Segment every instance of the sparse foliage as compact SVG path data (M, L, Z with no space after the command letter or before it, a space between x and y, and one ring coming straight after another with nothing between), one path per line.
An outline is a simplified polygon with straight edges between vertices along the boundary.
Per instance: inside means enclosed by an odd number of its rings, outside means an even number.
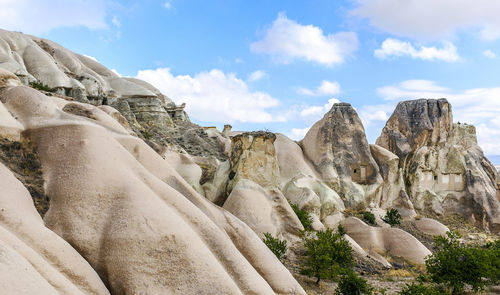
M299 219L301 223L306 231L312 230L312 222L313 222L312 218L308 212L299 208L298 205L291 203L289 204Z
M426 285L421 282L417 283L414 283L408 284L397 294L404 295L443 295L445 294L432 286Z
M358 295L365 294L369 295L373 294L373 288L368 282L353 271L349 269L345 274L341 276L341 279L335 292L336 295Z
M266 245L275 255L281 262L283 259L287 249L287 241L285 240L281 240L272 236L270 233L264 233L264 237L263 241Z
M305 233L303 237L304 243L307 250L305 261L305 265L301 271L302 274L314 277L317 279L316 283L319 283L320 279L324 279L328 278L333 279L353 265L354 261L351 248L348 242L344 238L344 233L337 232L337 234L330 229L313 233Z
M375 216L372 212L366 211L363 214L363 219L368 223L374 225L375 223Z
M401 224L402 218L402 217L396 208L392 208L391 209L387 211L386 215L384 216L383 221L393 226Z
M435 238L435 244L439 250L427 258L426 262L427 272L430 280L435 283L444 285L449 288L452 294L458 294L464 291L465 286L469 286L476 292L483 290L485 286L492 285L499 281L500 269L500 245L498 241L485 247L481 247L474 245L466 245L460 242L460 234L456 232L447 232L446 236L439 236Z
M54 90L50 88L50 87L45 84L42 83L42 82L34 81L36 82L31 82L30 85L32 88L43 91L51 92Z

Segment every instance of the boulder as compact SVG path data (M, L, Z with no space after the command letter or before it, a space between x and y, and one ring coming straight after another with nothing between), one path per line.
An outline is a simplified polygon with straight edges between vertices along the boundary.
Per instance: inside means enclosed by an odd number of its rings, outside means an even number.
M424 264L426 257L432 253L423 245L423 244L410 234L398 228L385 228L369 226L359 219L355 217L349 217L342 221L342 223L348 235L358 243L367 253L371 255L375 253L392 257L392 259L400 259L415 264Z

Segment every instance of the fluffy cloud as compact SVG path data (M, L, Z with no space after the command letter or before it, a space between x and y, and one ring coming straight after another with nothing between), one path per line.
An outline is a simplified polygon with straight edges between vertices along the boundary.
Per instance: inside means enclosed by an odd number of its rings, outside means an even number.
M358 42L357 35L352 32L341 32L334 34L324 34L321 28L311 25L302 25L292 20L288 19L284 13L280 13L277 18L270 27L265 30L263 38L255 43L251 44L251 51L255 53L260 53L269 54L275 57L279 62L288 63L296 59L300 59L315 62L327 66L331 66L344 62L345 58L357 50Z
M249 74L248 79L249 82L252 82L257 81L267 76L267 73L265 71L261 70L257 70Z
M321 106L304 106L300 112L299 115L300 113L301 118L307 121L311 121L314 122L318 120L327 112L332 108L333 104L341 102L339 100L335 98L330 98L327 103Z
M496 58L496 54L490 50L489 49L482 52L483 57L484 56L491 59L495 59Z
M314 90L313 90L306 88L299 88L296 92L303 95L314 96L335 95L336 95L340 93L340 85L339 83L335 81L331 82L332 81L323 80L319 86Z
M172 2L171 0L167 0L164 4L163 6L167 9L169 10L173 8Z
M398 100L404 100L422 98L447 98L453 108L454 120L466 123L474 124L477 128L478 140L481 146L487 154L499 154L500 148L500 143L498 140L498 127L500 115L500 87L492 88L479 88L456 91L437 85L434 81L420 80L408 80L397 85L382 87L377 90L379 95L388 101L392 101L394 106Z
M406 42L388 37L382 44L380 49L375 50L375 56L379 58L384 59L393 56L407 56L414 59L431 60L429 61L438 60L453 62L459 60L459 56L457 52L457 48L450 42L443 42L443 48L419 46L417 50L410 42Z
M368 19L371 25L383 31L397 35L421 39L436 39L446 37L452 37L458 30L471 30L478 31L481 39L488 40L493 40L500 37L500 19L497 14L500 10L500 1L496 0L477 0L473 1L459 0L407 0L403 1L399 0L357 0L357 7L351 13L356 16Z
M64 0L0 0L0 27L4 29L18 31L33 34L39 34L46 33L55 28L62 27L68 27L83 26L92 29L100 29L107 28L105 19L106 13L106 9L105 0L74 0L70 1Z
M288 137L294 140L299 140L303 139L311 127L307 127L305 128L292 128L290 134L288 134Z
M165 94L171 98L177 103L187 102L186 108L190 116L200 121L228 123L235 122L250 122L261 123L286 120L285 116L274 116L267 110L279 105L279 101L268 94L263 92L249 90L247 84L232 73L226 74L220 70L214 69L208 72L202 72L193 76L187 75L181 75L175 76L171 73L169 68L161 68L154 70L143 70L138 72L137 77L152 84Z

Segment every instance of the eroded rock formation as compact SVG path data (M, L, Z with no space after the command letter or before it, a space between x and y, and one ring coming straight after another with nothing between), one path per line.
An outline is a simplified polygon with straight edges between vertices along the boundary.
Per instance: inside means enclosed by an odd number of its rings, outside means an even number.
M445 99L422 99L411 101L400 102L388 121L376 143L390 150L400 157L400 167L403 171L408 193L415 208L421 211L439 215L448 214L457 214L463 216L480 226L496 232L500 232L500 204L497 198L497 186L498 174L493 165L485 158L481 149L477 144L474 126L463 124L453 124L451 104Z

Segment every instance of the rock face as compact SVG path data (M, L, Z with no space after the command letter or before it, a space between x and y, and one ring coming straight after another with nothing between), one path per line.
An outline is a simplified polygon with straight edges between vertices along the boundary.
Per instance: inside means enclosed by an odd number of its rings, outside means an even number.
M498 175L496 170L490 162L486 159L477 143L474 126L464 124L453 124L451 105L444 99L435 100L429 99L400 102L388 121L376 143L388 149L400 157L399 167L403 169L404 176L410 198L415 208L438 215L447 214L459 214L482 227L487 228L495 232L500 232L500 204L497 198L497 187Z
M274 145L277 136L268 132L250 132L236 135L232 137L232 149L230 159L229 181L227 185L227 199L224 203L223 207L249 225L256 232L261 235L268 232L275 236L286 239L292 242L298 240L298 236L303 227L280 190L280 173Z
M23 136L35 144L42 163L46 192L51 198L50 207L44 218L45 224L58 235L50 239L40 236L31 242L37 247L47 244L47 249L54 249L59 235L71 245L65 253L59 252L51 256L60 259L65 255L76 261L83 256L79 265L70 265L65 268L77 281L66 282L67 288L79 288L85 294L107 294L106 287L114 294L306 294L291 275L248 226L223 209L212 204L192 188L171 166L140 139L131 135L122 125L99 108L87 105L87 111L64 112L66 105L76 103L53 97L48 97L33 89L23 86L15 86L2 89L0 99L23 127ZM18 255L9 250L8 263L18 263L19 267L26 265ZM33 282L44 288L43 278L36 277L33 269L27 269ZM30 226L37 224L44 228L40 218L32 208L39 221L26 220ZM64 284L58 281L56 272L53 280L58 287ZM14 215L18 217L25 215L26 208ZM58 294L48 287L44 294ZM61 294L80 294L67 289ZM2 221L8 215L1 211ZM92 268L84 266L87 260ZM102 281L96 276L92 269L98 273Z
M400 229L394 228L388 228L374 227L367 225L362 221L354 217L350 217L341 222L346 230L347 234L353 239L370 255L375 255L375 253L391 256L394 259L402 259L409 262L417 264L423 264L427 255L428 257L431 253L423 244L410 234Z
M4 165L0 163L0 272L0 285L4 294L110 294L97 274L83 257L74 250L71 245L47 228L34 206L30 194L26 189Z

